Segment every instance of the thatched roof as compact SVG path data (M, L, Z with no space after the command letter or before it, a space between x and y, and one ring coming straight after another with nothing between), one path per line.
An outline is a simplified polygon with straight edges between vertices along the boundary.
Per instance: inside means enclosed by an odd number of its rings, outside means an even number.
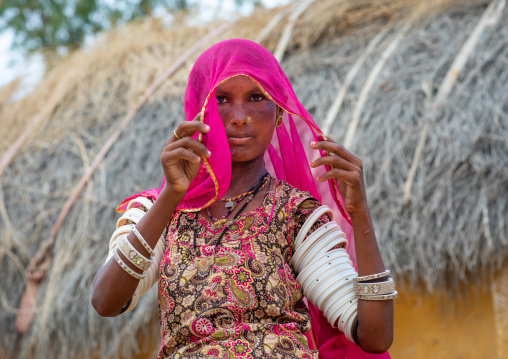
M323 0L312 4L295 20L293 6L255 13L251 18L242 19L203 45L145 102L139 102L145 90L202 37L222 24L166 30L154 21L113 31L93 49L77 52L56 66L33 93L18 101L11 100L16 84L0 90L0 124L3 129L0 156L7 154L32 120L35 130L28 133L0 180L0 286L0 352L11 358L27 358L41 351L54 358L135 356L138 344L134 338L142 330L154 338L147 348L156 348L159 336L155 292L147 294L132 313L113 319L101 319L89 305L93 278L106 257L107 244L117 216L113 210L119 202L132 193L159 185L162 177L159 162L160 152L175 123L183 119L183 93L188 72L198 53L219 40L236 37L257 39L274 52L289 23L294 25L282 63L298 95L318 123L326 127L335 139L345 143L364 160L369 199L385 265L423 291L452 290L458 285L489 277L508 257L508 27L508 9L496 8L485 18L488 1L427 1L423 9L416 0ZM41 286L34 322L25 336L16 333L14 324L26 278L24 272L31 258L54 236L51 267ZM73 189L130 110L134 116L97 168L58 231L54 226ZM131 111L138 103L140 110Z

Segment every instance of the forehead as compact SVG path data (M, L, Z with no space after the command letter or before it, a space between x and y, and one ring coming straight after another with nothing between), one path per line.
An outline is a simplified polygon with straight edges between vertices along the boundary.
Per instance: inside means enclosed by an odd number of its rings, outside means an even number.
M229 79L225 82L218 86L216 92L220 93L233 92L257 91L259 89L255 82L252 81L248 76L239 75Z

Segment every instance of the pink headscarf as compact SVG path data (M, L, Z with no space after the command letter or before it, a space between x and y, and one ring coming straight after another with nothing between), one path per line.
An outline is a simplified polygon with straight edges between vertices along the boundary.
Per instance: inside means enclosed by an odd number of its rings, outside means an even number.
M349 216L344 209L344 202L338 191L336 180L319 182L315 179L330 168L311 169L308 163L327 153L311 149L311 141L321 140L326 138L296 96L290 82L272 53L255 42L241 39L234 39L221 42L211 47L198 58L191 70L185 96L185 121L191 121L201 112L201 121L211 126L209 133L197 136L212 154L210 158L204 160L200 171L192 182L186 195L178 208L183 211L196 211L209 206L224 195L229 187L231 178L231 155L222 119L219 114L215 93L217 86L235 76L243 75L254 81L264 94L284 110L282 125L276 129L276 133L265 155L265 166L272 176L285 181L301 190L310 192L316 199L330 207L334 213L334 220L341 226L349 241L348 252L356 267L353 236L353 230ZM373 356L365 353L336 329L332 328L316 307L310 304L313 333L321 358L390 358L387 354ZM131 199L141 196L156 199L162 188L145 191L128 198L116 209L120 212L125 211L128 203Z

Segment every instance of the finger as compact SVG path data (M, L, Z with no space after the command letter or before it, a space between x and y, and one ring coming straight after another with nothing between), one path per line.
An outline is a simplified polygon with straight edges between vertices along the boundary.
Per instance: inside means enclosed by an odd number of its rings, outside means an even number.
M359 167L343 158L338 155L330 155L324 156L319 158L312 162L310 162L310 168L316 168L320 166L326 165L350 171L362 171Z
M166 150L162 152L161 159L161 164L174 164L180 160L184 160L192 162L197 163L201 161L201 157L200 157L191 151L187 149L181 147L171 150Z
M343 146L334 142L331 139L326 141L315 141L311 142L311 147L318 150L321 150L338 155L344 158L350 162L356 164L357 166L361 165L361 160L349 151Z
M167 143L173 142L177 140L181 139L185 137L191 137L197 132L204 133L208 133L210 130L210 126L200 121L200 113L191 121L185 121L180 123L174 131L173 135Z
M337 143L330 137L326 136L323 134L317 134L317 140L320 141L329 141L333 143Z
M352 185L357 182L359 182L360 176L359 172L349 171L338 168L334 168L326 172L318 177L318 181L323 182L332 179L336 179L340 182L343 182L347 184Z
M210 126L201 121L201 113L198 113L195 118L191 121L186 121L179 124L179 128L181 125L183 133L182 132L183 136L191 136L195 134L197 132L204 133L208 133L210 130Z
M184 148L193 152L197 155L201 157L207 158L211 156L211 154L204 144L190 137L184 137L174 142L170 143L166 146L165 146L164 150L171 151L180 148Z

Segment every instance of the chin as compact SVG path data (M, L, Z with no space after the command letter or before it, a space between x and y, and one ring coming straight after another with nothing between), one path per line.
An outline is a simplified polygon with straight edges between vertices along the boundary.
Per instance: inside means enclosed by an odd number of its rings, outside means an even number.
M253 153L241 151L232 151L231 154L231 162L234 163L243 163L252 162L260 158L260 157L263 158L264 157L264 153L258 154L260 153Z

